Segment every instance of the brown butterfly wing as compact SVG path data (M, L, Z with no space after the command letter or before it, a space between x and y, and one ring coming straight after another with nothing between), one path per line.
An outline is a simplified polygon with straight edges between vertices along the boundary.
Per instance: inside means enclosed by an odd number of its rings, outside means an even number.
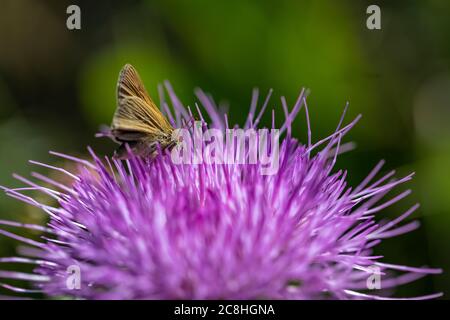
M112 121L111 129L111 133L115 141L122 144L116 152L115 157L121 159L126 158L128 154L126 146L130 147L134 154L146 157L154 154L158 143L165 147L171 145L171 136L173 128L149 96L136 70L129 63L122 68L119 77L117 87L117 108Z
M172 128L169 123L165 124L163 120L165 118L159 110L152 108L150 108L146 102L140 98L135 96L131 96L122 100L115 113L112 124L112 130L138 132L149 135L162 135L171 133Z
M131 96L135 96L140 98L150 105L154 105L147 92L139 75L134 67L130 64L126 64L120 72L118 81L117 86L117 94L118 104L123 99Z
M171 134L173 128L149 96L137 72L129 63L122 68L120 73L117 88L117 107L111 128L113 133L120 141L121 135L123 140L127 141L134 140L133 137L141 138L148 135L156 137L162 135Z

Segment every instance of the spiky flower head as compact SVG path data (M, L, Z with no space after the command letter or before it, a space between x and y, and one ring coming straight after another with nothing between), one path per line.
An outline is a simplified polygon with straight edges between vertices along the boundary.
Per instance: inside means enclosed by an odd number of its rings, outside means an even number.
M65 296L90 299L336 299L384 299L383 290L417 279L427 274L442 272L438 269L408 267L384 262L382 256L373 255L373 248L384 239L411 231L418 226L418 222L401 223L419 207L415 206L386 224L377 224L379 212L407 195L409 191L393 196L390 200L379 203L389 191L411 179L412 175L393 180L393 171L376 179L384 162L379 163L361 184L352 189L346 183L346 171L334 169L337 155L346 149L341 140L359 118L344 126L342 118L333 134L313 144L308 120L308 143L302 144L291 136L291 124L302 108L308 113L305 94L303 90L290 112L283 97L281 101L286 120L280 131L284 135L279 150L279 171L272 175L260 175L260 164L228 164L224 163L174 164L168 152L162 152L154 159L143 159L131 155L127 161L99 157L90 149L92 160L84 160L53 152L57 156L76 162L79 168L74 172L40 163L32 162L66 174L71 182L63 184L39 174L32 175L46 184L42 186L19 176L20 181L57 199L57 206L45 205L26 195L23 189L5 189L7 194L45 211L50 216L46 227L1 221L3 225L36 229L44 232L41 241L35 241L1 229L2 234L25 243L21 257L1 258L0 262L31 263L37 266L32 274L0 270L0 278L20 279L33 282L35 289L29 290L5 284L11 290L26 292L41 291L49 297ZM179 127L191 118L192 112L181 104L170 86L165 84L175 113L173 117L163 97L161 104L172 124ZM223 130L228 127L227 116L219 113L211 97L198 90L198 98L211 120L210 126ZM257 128L270 99L271 91L257 114L258 91L254 91L249 114L244 128ZM381 277L381 290L368 290L371 275ZM415 298L438 298L439 293ZM205 119L197 105L198 117Z

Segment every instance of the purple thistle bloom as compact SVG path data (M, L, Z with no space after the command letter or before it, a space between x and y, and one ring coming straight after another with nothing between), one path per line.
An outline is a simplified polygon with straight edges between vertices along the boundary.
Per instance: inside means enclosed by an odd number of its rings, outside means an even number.
M23 227L43 232L42 241L35 241L1 229L0 233L25 243L21 257L0 258L0 262L33 264L37 266L32 274L0 270L0 278L33 281L35 289L30 290L4 284L6 288L20 292L42 292L51 297L65 296L90 299L388 299L367 289L367 280L376 270L381 278L381 289L388 289L413 281L427 274L441 273L440 269L406 267L382 262L382 256L373 256L372 249L384 239L406 233L418 227L418 221L401 224L419 205L414 206L396 219L384 224L377 224L375 214L408 195L408 190L380 204L381 199L395 187L411 179L412 175L392 180L394 171L375 179L383 164L379 163L361 184L353 189L346 185L346 171L333 171L337 155L345 150L346 145L341 145L341 139L354 125L359 117L344 127L342 118L334 134L313 144L308 120L308 144L302 145L291 136L291 124L301 109L308 111L303 90L290 113L285 100L281 99L286 119L280 131L287 133L280 146L279 171L273 175L260 175L258 164L221 164L175 165L167 153L160 153L153 161L131 156L129 160L101 159L90 150L93 162L51 152L57 156L74 161L80 166L77 173L36 162L32 163L63 172L74 182L64 185L38 173L32 176L57 189L40 186L30 180L16 176L30 188L14 189L4 188L8 195L44 210L50 216L47 226L28 225L2 220L0 224L12 227ZM162 94L161 106L174 126L181 127L183 118L188 122L192 114L176 97L170 85L165 83L176 115L171 114ZM199 90L197 96L211 119L211 128L228 129L227 117L219 113L212 99ZM256 117L258 92L254 90L249 115L244 128L257 127L270 99L270 92ZM27 189L37 189L56 199L59 204L54 207L43 204L22 193ZM74 266L79 272L80 287L73 288L68 281ZM440 293L413 298L426 299L440 297ZM404 272L401 276L393 274L392 270Z

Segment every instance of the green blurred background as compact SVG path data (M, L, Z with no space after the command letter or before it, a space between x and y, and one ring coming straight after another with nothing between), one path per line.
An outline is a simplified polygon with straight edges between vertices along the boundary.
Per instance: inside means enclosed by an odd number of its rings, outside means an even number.
M132 63L139 71L151 95L158 101L157 85L168 78L183 102L192 106L196 100L192 90L197 86L212 94L216 101L230 104L230 122L242 123L246 116L253 87L258 87L263 95L272 87L274 91L271 107L277 110L278 120L283 118L279 97L284 94L291 106L302 86L310 88L309 105L314 140L333 132L347 99L351 104L347 121L361 112L364 117L346 139L357 142L357 149L341 156L337 167L349 169L349 184L357 184L380 159L388 161L383 172L396 168L399 176L416 171L415 181L398 189L413 188L413 195L379 214L381 218L397 216L416 202L423 204L414 217L422 221L422 227L412 233L385 241L377 250L389 262L416 266L429 265L444 268L444 274L425 278L396 290L396 296L418 295L436 291L450 292L450 61L450 2L445 0L415 1L207 1L74 1L2 0L0 14L0 185L19 186L11 177L13 171L27 176L32 171L49 172L28 165L28 159L68 166L48 154L48 149L84 157L87 144L102 154L111 154L115 146L108 140L93 138L100 124L109 124L115 108L115 87L118 73L123 63ZM37 223L45 222L44 214L0 194L0 218ZM366 29L366 7L375 3L381 7L382 30ZM69 31L66 27L66 7L75 3L81 7L81 30ZM17 243L0 236L0 256L14 255ZM295 122L295 134L305 142L306 126L303 113ZM2 269L13 268L3 264Z

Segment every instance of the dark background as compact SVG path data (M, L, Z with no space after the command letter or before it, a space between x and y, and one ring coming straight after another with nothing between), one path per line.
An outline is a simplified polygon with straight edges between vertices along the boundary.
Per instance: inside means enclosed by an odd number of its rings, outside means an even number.
M279 97L284 94L291 106L302 86L310 88L309 105L314 140L333 132L346 101L351 102L348 120L362 112L363 118L346 139L357 143L357 149L341 156L337 167L348 169L350 185L356 185L380 159L388 160L383 172L396 168L399 176L416 171L414 181L398 189L412 188L414 193L406 199L379 214L380 219L399 215L417 201L423 205L413 217L423 222L419 231L384 241L375 251L384 255L387 262L417 266L428 265L444 268L444 274L426 278L396 290L396 296L418 295L434 291L450 292L450 256L450 11L450 1L413 1L206 1L72 1L2 0L0 8L0 185L19 186L10 175L15 172L25 175L34 170L46 172L27 163L29 159L70 167L71 165L48 155L48 149L86 157L86 146L90 145L100 153L111 154L115 146L108 140L93 138L100 124L110 123L115 107L115 87L119 69L128 61L138 69L151 95L158 101L157 84L168 78L183 102L191 106L196 100L192 90L198 86L211 93L217 101L230 104L230 123L244 123L254 86L264 95L270 87L274 89L272 102L279 119L283 118ZM0 194L0 218L44 224L46 217L40 212ZM374 3L381 7L382 30L366 29L366 7ZM75 3L81 7L81 30L70 31L66 27L66 7ZM13 255L17 243L0 236L0 256ZM295 122L295 135L305 142L306 124L302 113Z

